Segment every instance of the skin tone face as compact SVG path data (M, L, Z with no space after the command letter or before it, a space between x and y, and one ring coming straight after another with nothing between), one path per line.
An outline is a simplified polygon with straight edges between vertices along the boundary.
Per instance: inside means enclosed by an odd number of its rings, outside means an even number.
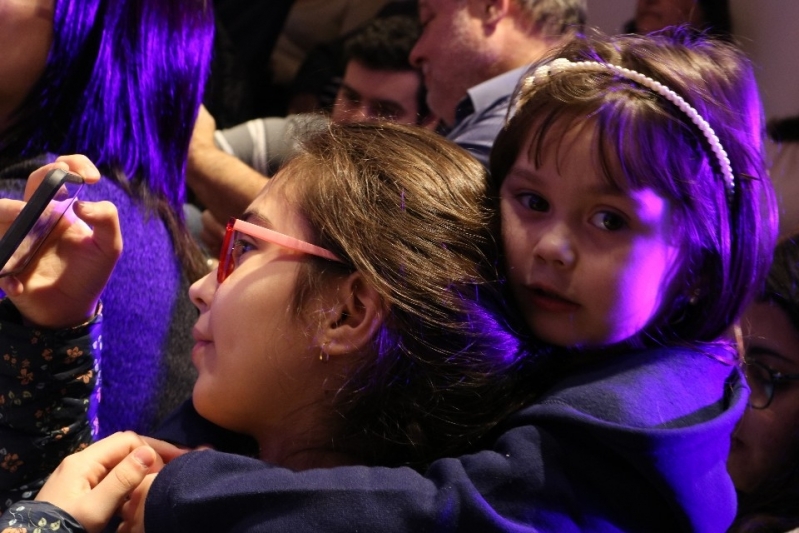
M799 381L776 384L771 404L765 409L747 409L732 439L728 468L737 489L743 492L750 492L758 488L764 481L785 472L787 466L795 463L797 446L799 442ZM747 360L755 360L776 371L786 374L799 374L799 333L779 305L759 301L751 305L741 320Z
M419 0L419 17L424 30L411 52L410 60L413 65L421 69L428 93L427 100L429 108L448 125L454 125L456 105L467 95L468 89L493 76L489 72L496 59L488 52L486 44L487 39L482 19L476 15L480 2L469 0L462 2L455 0Z
M313 447L315 437L324 440L325 421L329 419L329 405L324 402L326 391L338 384L331 371L335 361L325 364L319 362L320 351L311 317L306 322L296 316L292 307L299 267L306 255L244 235L239 233L243 252L230 276L220 286L214 271L191 286L190 297L201 313L192 331L196 342L192 352L192 360L199 374L193 393L193 402L199 413L220 426L250 435L259 441L262 459L291 467L308 466L307 458L295 452ZM276 175L253 202L242 219L303 240L311 238L307 225L292 206L291 189L284 184L291 179L282 172ZM319 307L324 308L326 295L319 295Z
M0 0L0 76L0 131L5 129L8 116L20 105L44 70L48 53L51 46L53 33L53 12L54 0Z
M648 188L625 192L608 184L598 170L600 166L594 157L593 122L569 129L560 145L549 142L544 145L544 156L540 168L529 156L530 138L526 142L500 190L503 241L508 264L511 289L528 325L539 338L559 346L603 345L624 340L642 329L658 310L677 251L668 241L670 218L668 202ZM563 131L556 128L549 135L556 138Z
M352 59L347 65L342 83L338 93L332 112L333 121L341 123L371 121L382 119L409 125L417 124L419 120L418 113L417 97L421 83L420 73L411 69L399 71L371 69Z
M697 25L701 24L703 17L702 10L695 0L638 0L636 10L635 20L637 32L643 34L663 29L669 26L684 24Z

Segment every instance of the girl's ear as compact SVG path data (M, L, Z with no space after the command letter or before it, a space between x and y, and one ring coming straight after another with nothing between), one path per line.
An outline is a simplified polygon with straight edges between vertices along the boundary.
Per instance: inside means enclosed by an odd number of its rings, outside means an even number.
M319 345L326 356L342 355L356 352L367 346L382 325L387 314L382 298L374 288L366 282L361 273L354 271L339 287L339 300L327 313L318 335Z

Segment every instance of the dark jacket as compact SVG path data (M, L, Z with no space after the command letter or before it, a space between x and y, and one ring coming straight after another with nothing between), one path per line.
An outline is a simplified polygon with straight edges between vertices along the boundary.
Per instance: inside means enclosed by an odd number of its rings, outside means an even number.
M214 451L191 452L171 462L157 477L147 498L145 516L148 533L204 530L246 532L324 531L441 532L543 531L560 533L572 531L688 531L717 532L726 530L735 516L736 496L726 468L730 436L745 407L748 391L739 369L713 357L729 354L702 353L685 349L660 349L635 352L588 368L564 380L534 403L509 418L490 449L468 456L438 460L423 474L408 468L345 467L294 472L242 456ZM161 436L176 440L204 440L196 435L180 435L181 425L173 422Z

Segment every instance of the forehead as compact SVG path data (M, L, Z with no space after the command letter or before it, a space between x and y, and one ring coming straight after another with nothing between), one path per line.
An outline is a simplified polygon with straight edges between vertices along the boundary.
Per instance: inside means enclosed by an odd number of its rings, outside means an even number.
M272 177L268 178L265 184L256 197L249 206L248 211L260 204L264 204L268 200L269 205L275 202L287 203L292 201L294 196L293 191L296 187L291 185L292 175L296 174L296 170L291 170L292 165L287 165L282 168Z
M557 169L577 164L593 174L601 181L613 188L622 191L629 191L632 185L623 172L618 153L609 140L600 135L598 120L580 115L563 114L547 118L540 117L532 121L529 128L520 145L517 158L526 158L534 168L553 163Z
M799 332L792 323L788 315L779 304L767 301L765 302L755 302L745 311L741 321L748 345L753 345L766 349L780 359L784 359L788 363L792 364L796 371L799 371Z
M376 99L400 101L411 99L415 99L421 84L421 78L420 73L409 65L408 69L398 70L372 69L355 60L351 60L347 64L345 71L343 83L363 96Z

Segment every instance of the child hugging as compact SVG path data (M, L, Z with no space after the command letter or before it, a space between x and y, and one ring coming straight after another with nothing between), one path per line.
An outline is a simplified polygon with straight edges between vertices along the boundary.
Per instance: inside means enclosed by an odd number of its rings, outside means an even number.
M130 452L147 455L148 478L121 509L127 523L150 532L187 530L288 531L305 527L336 531L724 531L732 523L737 501L726 467L731 435L749 396L733 343L726 335L768 270L776 228L773 193L763 164L760 104L750 63L734 46L678 32L672 35L579 38L530 68L491 156L491 178L509 296L535 350L523 360L493 314L474 304L473 277L469 239L449 242L430 234L431 249L398 237L403 223L434 208L445 231L461 226L460 209L481 209L484 199L460 182L475 171L458 157L431 175L452 179L438 202L411 203L433 185L421 179L368 206L346 205L326 187L364 187L361 198L375 200L371 185L329 153L353 148L327 139L284 171L252 205L245 224L234 222L229 229L232 242L218 275L195 284L191 296L200 310L193 356L201 374L193 398L199 412L215 423L242 432L259 416L266 424L249 431L261 445L261 458L296 469L341 465L294 472L248 458L216 452L178 454L150 442L167 464L133 436L117 435L67 459L46 484L36 503L51 502L82 522L101 523L108 518L82 504L102 500L112 509L131 488L111 490L91 475L90 464L130 471ZM357 149L355 160L380 176L385 161L396 160L388 171L430 173L426 162L439 159L421 146L409 161L392 135ZM450 376L403 361L413 342L434 355L447 348L440 364L460 363ZM460 437L468 446L482 435L478 452L456 457L447 417L460 422L466 414L473 431ZM397 450L419 465L443 453L425 469L349 466L345 463L398 464ZM417 308L430 320L396 322L400 315ZM412 375L424 389L409 389L421 403L403 405ZM267 360L246 346L266 344L272 349ZM243 357L225 362L218 351L225 346ZM472 331L480 335L454 346L451 339ZM398 299L414 283L426 290ZM259 365L279 365L272 375ZM462 231L480 236L479 225ZM420 223L415 232L436 231ZM358 396L368 391L375 404Z
M724 466L729 436L747 401L734 345L724 337L767 271L775 230L773 192L762 161L760 107L752 70L740 51L727 44L710 42L678 32L673 36L577 40L530 69L517 91L515 110L497 139L491 158L491 176L497 193L509 290L532 336L555 347L547 362L530 375L549 390L535 399L538 415L559 419L560 427L545 419L537 425L561 445L557 453L577 495L559 501L582 508L576 515L588 520L594 507L606 509L601 518L636 529L635 523L657 524L665 530L725 530L735 512L735 496Z

